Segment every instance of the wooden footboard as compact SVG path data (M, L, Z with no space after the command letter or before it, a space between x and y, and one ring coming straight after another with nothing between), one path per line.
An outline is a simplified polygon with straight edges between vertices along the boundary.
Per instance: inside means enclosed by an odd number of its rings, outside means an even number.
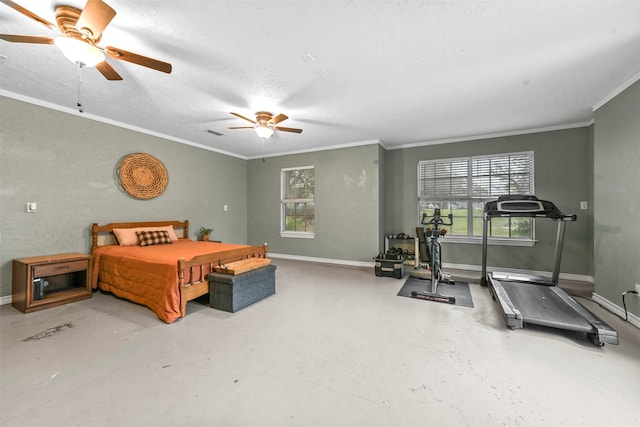
M182 258L178 260L178 272L180 295L180 309L181 317L186 316L186 306L187 302L201 296L209 293L209 284L207 278L208 272L213 272L215 267L231 262L243 259L254 257L266 258L268 254L268 245L266 243L261 246L249 246L242 248L197 256L190 260L186 260ZM190 278L187 282L185 276ZM189 274L185 275L186 270Z

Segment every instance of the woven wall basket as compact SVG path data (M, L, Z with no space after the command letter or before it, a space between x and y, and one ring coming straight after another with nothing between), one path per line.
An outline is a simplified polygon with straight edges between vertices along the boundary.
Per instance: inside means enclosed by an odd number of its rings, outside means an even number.
M168 181L168 174L164 165L161 161L150 155L145 153L133 153L122 158L118 166L117 177L121 186L128 194L137 199L141 199L145 200L154 198L162 194L166 188Z

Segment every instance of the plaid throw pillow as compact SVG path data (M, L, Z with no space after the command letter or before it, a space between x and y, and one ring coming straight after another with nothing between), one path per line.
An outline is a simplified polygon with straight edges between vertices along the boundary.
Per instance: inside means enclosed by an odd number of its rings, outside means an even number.
M167 231L154 230L152 231L136 231L136 236L137 234L140 246L145 246L167 244L171 244L172 242L169 235Z

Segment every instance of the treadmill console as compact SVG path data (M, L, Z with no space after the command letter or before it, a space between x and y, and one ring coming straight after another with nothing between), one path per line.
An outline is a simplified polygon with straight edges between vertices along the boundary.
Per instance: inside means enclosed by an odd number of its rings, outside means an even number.
M484 209L485 214L489 217L543 217L575 221L575 215L564 215L552 202L538 199L535 195L504 195L493 201L487 202Z
M510 200L506 201L497 201L497 210L507 212L527 212L531 213L544 212L543 204L539 201L527 200Z

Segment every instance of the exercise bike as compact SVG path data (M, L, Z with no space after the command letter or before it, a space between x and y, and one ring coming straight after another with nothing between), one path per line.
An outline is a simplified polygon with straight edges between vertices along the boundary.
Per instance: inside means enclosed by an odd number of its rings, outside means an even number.
M441 245L439 239L447 234L447 230L441 226L453 226L453 214L448 214L449 223L445 223L442 217L440 208L435 208L432 217L427 221L428 216L425 212L420 223L427 227L417 227L416 230L419 242L419 252L420 264L425 266L430 270L431 292L423 292L413 291L411 295L414 298L423 299L433 301L455 304L455 297L444 295L438 293L438 285L440 282L455 285L455 281L451 279L450 275L442 271L441 255L442 251Z

